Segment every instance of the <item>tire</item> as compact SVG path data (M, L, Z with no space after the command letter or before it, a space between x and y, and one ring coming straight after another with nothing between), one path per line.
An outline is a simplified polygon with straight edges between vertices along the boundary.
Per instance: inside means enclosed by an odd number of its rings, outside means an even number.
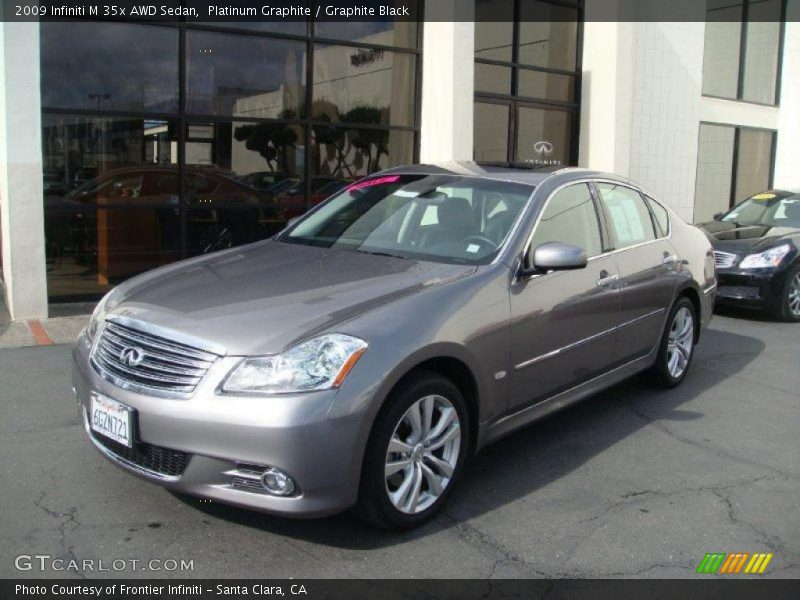
M775 318L782 321L795 322L800 322L800 264L791 269L788 273L781 290L781 294L778 302L771 312Z
M697 328L697 314L693 304L687 297L683 296L677 299L670 310L660 342L656 361L650 371L653 381L661 387L669 389L677 387L685 378L690 368L694 354ZM691 318L691 322L687 324L685 320L687 315ZM675 344L672 339L677 337L679 341Z
M430 519L443 505L462 472L470 444L469 433L469 416L463 396L455 385L445 377L426 371L420 371L410 376L393 391L375 421L365 452L356 515L389 530L404 530L416 527ZM418 428L412 427L415 412L420 418ZM426 414L430 415L427 441L425 433ZM395 451L390 453L390 440ZM447 442L437 447L446 438Z

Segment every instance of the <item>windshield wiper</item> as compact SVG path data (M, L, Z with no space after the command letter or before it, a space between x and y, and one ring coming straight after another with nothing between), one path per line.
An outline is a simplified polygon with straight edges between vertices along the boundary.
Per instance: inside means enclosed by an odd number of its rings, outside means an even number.
M358 249L353 250L358 253L362 253L379 256L383 256L397 258L407 260L411 260L409 257L391 253L380 251L373 251Z

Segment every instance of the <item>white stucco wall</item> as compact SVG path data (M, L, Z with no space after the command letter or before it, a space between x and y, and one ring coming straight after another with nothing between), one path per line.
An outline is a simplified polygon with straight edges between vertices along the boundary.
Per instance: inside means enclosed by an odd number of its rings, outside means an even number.
M691 219L694 191L699 119L698 108L701 94L704 27L702 22L662 22L657 20L662 4L653 0L644 0L635 5L617 0L586 0L587 21L584 26L583 80L579 166L612 172L632 179L649 189L686 219ZM694 0L680 0L688 13L698 12L698 20L703 18ZM593 13L605 16L615 14L619 22L591 21Z
M782 69L782 82L778 123L778 132L775 174L775 187L800 191L800 0L789 0L787 8L787 17L784 55Z
M455 160L472 160L473 150L474 62L474 22L442 21L449 14L453 18L463 18L474 11L474 3L470 0L438 0L425 3L426 21L423 30L422 89L421 111L420 156L422 162L435 162Z
M632 53L632 23L619 22L587 21L584 26L583 66L579 152L579 166L629 176L631 106L633 96ZM607 11L615 3L610 0L590 0L586 6L587 18L591 19L591 11Z
M656 194L686 220L691 220L694 196L699 122L698 105L701 93L704 24L696 22L643 22L635 24L633 47L634 75L630 159L630 177Z
M47 316L47 307L42 194L42 164L39 65L39 23L0 23L0 221L2 225L2 269L8 307L13 319L42 318Z
M783 64L782 90L779 108L701 96L705 38L704 5L693 0L681 0L687 16L694 15L695 21L673 23L659 21L659 11L667 10L659 0L643 0L633 5L623 0L587 0L583 55L583 85L579 166L613 172L628 177L650 189L686 220L694 220L699 134L700 122L778 130L775 176L775 187L800 188L800 57L800 0L790 0ZM606 16L616 14L619 22L593 22L591 16L593 11ZM706 179L700 185L707 193L713 181Z

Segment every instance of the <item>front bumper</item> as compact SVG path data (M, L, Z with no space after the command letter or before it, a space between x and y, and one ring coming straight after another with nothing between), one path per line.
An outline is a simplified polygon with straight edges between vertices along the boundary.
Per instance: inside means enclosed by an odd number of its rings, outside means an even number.
M716 302L720 304L769 309L775 307L780 301L781 295L780 282L776 272L771 270L760 270L746 271L735 269L717 271L718 285L716 297Z
M88 437L99 452L117 466L137 476L176 491L242 507L285 516L314 517L340 512L356 502L363 449L359 444L366 416L361 415L335 420L328 419L327 414L336 392L330 391L267 398L220 395L215 393L216 386L237 358L221 358L189 399L178 399L149 396L120 388L100 377L89 363L90 343L82 333L74 349L72 381L79 409ZM93 392L109 397L135 409L134 429L137 446L164 457L189 455L188 462L180 474L173 470L152 470L152 464L140 461L141 453L132 456L117 449L88 427L88 406ZM277 467L290 475L296 484L295 494L284 497L270 495L259 486L253 470Z

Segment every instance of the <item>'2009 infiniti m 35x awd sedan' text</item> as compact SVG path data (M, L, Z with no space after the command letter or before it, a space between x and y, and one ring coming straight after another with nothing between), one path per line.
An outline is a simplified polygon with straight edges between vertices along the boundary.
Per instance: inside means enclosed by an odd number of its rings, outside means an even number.
M88 438L103 455L125 470L180 492L280 515L317 517L355 506L358 513L390 528L412 528L440 508L471 455L493 440L643 370L667 388L678 385L687 374L700 333L710 319L716 284L713 252L707 237L631 182L611 175L572 168L543 172L455 163L390 169L356 182L321 204L272 239L163 267L125 282L103 298L74 349L73 385Z

